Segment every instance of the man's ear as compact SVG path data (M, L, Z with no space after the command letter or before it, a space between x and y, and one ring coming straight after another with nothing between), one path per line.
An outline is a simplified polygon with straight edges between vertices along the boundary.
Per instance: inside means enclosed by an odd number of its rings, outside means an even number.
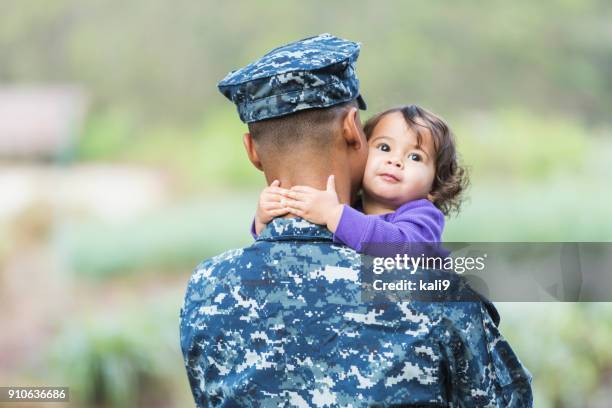
M359 150L363 148L365 143L365 139L361 125L358 113L358 109L355 107L351 107L348 111L344 117L342 125L342 135L348 145L354 149Z
M262 165L255 148L255 144L252 137L250 133L246 132L243 137L243 143L249 159L251 162L258 170L263 171Z

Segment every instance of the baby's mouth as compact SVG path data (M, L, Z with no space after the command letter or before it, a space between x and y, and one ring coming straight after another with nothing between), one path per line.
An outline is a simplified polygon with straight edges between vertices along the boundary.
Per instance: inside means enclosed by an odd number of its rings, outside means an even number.
M382 179L388 182L394 183L398 183L400 180L399 178L392 174L388 173L383 173L379 175Z

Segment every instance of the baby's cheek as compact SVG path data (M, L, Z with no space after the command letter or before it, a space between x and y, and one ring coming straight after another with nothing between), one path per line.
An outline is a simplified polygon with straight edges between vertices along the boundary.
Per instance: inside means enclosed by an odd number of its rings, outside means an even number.
M375 170L375 167L373 161L368 158L368 159L364 173L364 177L363 178L362 183L365 188L366 185L370 186L376 174Z
M367 193L372 191L372 178L370 174L366 171L364 174L364 177L362 181L362 186L363 190Z

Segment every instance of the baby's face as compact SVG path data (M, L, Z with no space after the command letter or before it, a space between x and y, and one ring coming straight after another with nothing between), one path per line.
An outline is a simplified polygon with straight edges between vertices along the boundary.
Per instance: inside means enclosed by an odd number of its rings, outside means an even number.
M432 135L427 128L423 128L420 132L422 136L422 143L417 148L417 134L407 124L401 112L393 112L382 117L374 129L368 143L369 151L363 182L364 193L373 200L396 208L410 201L427 197L431 190L435 175L435 153Z

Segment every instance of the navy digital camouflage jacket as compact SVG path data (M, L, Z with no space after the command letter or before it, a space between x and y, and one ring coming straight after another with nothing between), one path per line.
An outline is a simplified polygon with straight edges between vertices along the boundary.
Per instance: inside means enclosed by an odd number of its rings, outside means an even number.
M196 268L189 282L181 314L180 330L182 351L192 392L198 407L362 407L370 406L447 407L532 407L531 377L499 332L490 312L483 302L399 302L380 307L362 302L360 294L360 257L354 250L333 243L331 232L299 218L273 220L250 247L229 251L205 261Z

